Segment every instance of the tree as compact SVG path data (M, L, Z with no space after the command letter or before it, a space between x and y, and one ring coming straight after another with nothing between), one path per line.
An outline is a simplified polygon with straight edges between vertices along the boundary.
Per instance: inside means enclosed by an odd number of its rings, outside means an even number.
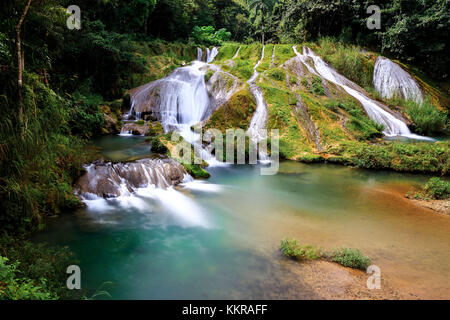
M23 115L22 94L22 90L23 82L22 77L24 65L22 50L21 45L21 27L31 4L32 0L28 0L23 11L18 23L16 26L16 35L17 57L18 79L18 94L19 116L19 120L21 123L22 137L23 135Z
M276 0L248 0L249 9L251 10L255 10L255 14L259 11L260 11L261 17L261 23L262 41L263 46L265 42L265 20L264 20L267 13L272 11L274 6L276 2Z

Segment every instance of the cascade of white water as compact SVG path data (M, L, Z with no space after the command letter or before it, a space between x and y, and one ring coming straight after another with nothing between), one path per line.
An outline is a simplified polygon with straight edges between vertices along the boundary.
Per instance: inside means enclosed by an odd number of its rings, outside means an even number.
M238 57L241 47L240 45L232 59L236 59Z
M203 50L201 48L197 47L197 61L202 61L203 57Z
M410 74L403 70L400 66L388 59L383 57L378 57L375 64L373 79L373 83L376 90L380 93L383 98L387 98L398 97L407 100L413 100L419 103L423 103L423 98L422 93L417 83Z
M370 118L379 124L383 124L384 128L383 133L387 136L402 136L414 139L425 140L433 140L433 139L413 134L411 132L406 124L382 108L373 100L369 98L362 92L356 90L350 87L351 86L355 88L358 86L343 76L338 73L326 63L309 48L305 47L303 55L298 52L294 46L294 51L298 57L311 73L315 74L342 88L350 95L357 99L362 105ZM314 69L309 65L308 60L312 60Z
M106 198L114 198L122 196L128 196L139 188L153 187L165 189L185 181L186 172L183 166L174 160L167 158L161 159L143 159L135 162L123 163L104 163L92 164L85 167L86 172L76 183L74 189L77 194L83 199L88 200L99 197Z
M219 52L217 47L214 47L210 50L209 48L205 49L207 50L206 62L209 63L213 62L215 58L218 54L218 52Z
M260 87L256 85L256 80L259 75L257 69L260 64L264 58L265 46L263 46L261 56L261 58L253 68L254 72L251 78L246 82L250 85L249 89L251 93L254 97L256 101L256 109L251 120L247 133L254 143L267 139L267 131L265 128L268 116L268 108L261 89ZM259 156L260 160L267 161L269 156L263 151L259 149Z
M180 125L191 126L203 120L210 103L208 94L204 78L205 73L202 69L205 64L199 61L195 61L189 66L182 67L176 69L173 73L166 77L143 86L134 92L131 97L132 103L132 112L141 112L147 108L149 104L155 103L161 124L166 132L176 128Z

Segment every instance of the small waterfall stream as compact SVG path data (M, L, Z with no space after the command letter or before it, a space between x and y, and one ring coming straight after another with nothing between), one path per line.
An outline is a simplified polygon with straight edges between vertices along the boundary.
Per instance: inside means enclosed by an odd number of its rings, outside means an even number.
M323 78L330 82L335 84L343 89L361 103L370 118L379 124L384 126L383 134L390 137L401 136L413 139L424 140L434 140L430 138L412 134L407 125L402 121L390 113L379 106L376 102L365 95L364 93L357 90L358 86L343 76L338 73L326 63L310 49L304 46L304 53L300 54L294 45L294 51L301 61L307 68L310 72ZM313 64L313 68L309 63L308 60L312 60Z
M265 50L265 46L263 46L260 60L257 63L253 68L254 72L251 78L246 82L250 85L249 89L251 93L254 97L256 101L256 109L251 120L247 133L254 143L267 139L267 132L265 128L268 116L268 108L261 89L260 87L256 85L256 80L260 73L256 70L264 58ZM269 160L267 153L259 148L258 153L260 160L265 161Z
M242 46L239 46L235 54L232 59L236 59L239 55L240 50Z

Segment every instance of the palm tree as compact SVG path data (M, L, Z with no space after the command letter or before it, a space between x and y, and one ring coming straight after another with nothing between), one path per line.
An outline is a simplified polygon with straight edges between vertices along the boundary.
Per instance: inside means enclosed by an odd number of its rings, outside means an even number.
M250 10L255 10L255 15L259 9L260 13L261 11L261 21L262 41L263 46L265 42L265 16L267 13L272 11L274 6L277 1L278 0L247 0L248 5Z

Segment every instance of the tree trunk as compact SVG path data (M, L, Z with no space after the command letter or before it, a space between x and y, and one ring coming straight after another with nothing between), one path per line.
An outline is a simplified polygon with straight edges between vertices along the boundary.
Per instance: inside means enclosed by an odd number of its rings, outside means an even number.
M22 93L22 88L23 82L22 77L24 66L24 59L21 46L21 27L23 23L25 17L29 9L32 0L28 0L23 12L17 25L16 26L16 35L17 57L17 64L18 72L17 76L18 84L18 94L19 116L19 122L23 125L23 116ZM22 137L23 135L23 127L22 125Z

